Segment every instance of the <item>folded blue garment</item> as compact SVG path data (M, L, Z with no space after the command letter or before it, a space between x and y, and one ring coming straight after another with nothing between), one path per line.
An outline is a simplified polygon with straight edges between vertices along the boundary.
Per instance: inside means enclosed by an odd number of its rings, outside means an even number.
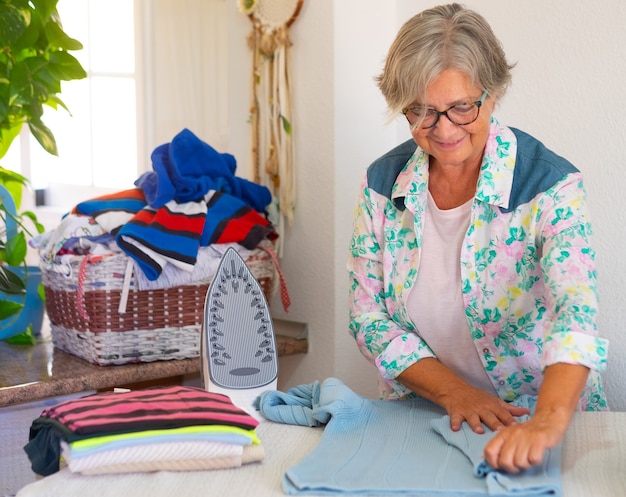
M448 417L442 408L424 399L393 401L368 400L360 397L338 379L330 378L320 384L316 382L283 392L267 391L257 399L257 407L264 416L272 421L309 426L325 425L324 433L317 447L306 457L287 471L283 478L283 489L287 494L296 495L316 494L321 495L393 495L469 497L489 496L494 497L514 496L518 497L561 496L560 461L560 447L547 454L543 465L517 474L509 474L489 468L482 459L482 449L494 433L477 435L468 428L457 432L451 432ZM522 406L532 405L533 398L523 398Z

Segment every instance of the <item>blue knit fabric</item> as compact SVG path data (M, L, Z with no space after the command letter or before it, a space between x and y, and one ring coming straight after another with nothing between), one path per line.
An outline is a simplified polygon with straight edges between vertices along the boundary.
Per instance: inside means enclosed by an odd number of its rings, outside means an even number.
M446 415L431 421L432 428L443 437L446 443L457 448L467 456L472 465L475 477L484 477L488 488L488 495L558 495L560 491L560 472L561 446L546 451L542 464L515 475L510 475L492 468L483 460L483 450L487 441L493 436L493 432L488 431L486 435L476 434L465 422L457 433L450 429L450 417ZM520 407L529 408L533 414L536 404L536 397L528 396L522 396L514 402ZM529 418L529 414L518 418L521 423Z
M543 465L517 474L508 474L488 468L482 459L482 449L494 433L489 431L481 436L467 429L452 433L445 410L424 399L385 401L364 399L352 391L338 379L330 378L320 384L316 382L283 392L267 391L257 399L257 407L264 416L272 421L309 426L325 425L324 433L318 445L309 455L289 469L283 477L283 489L287 494L298 495L312 494L327 495L399 495L452 497L507 496L525 497L561 495L560 462L560 447L547 453ZM532 398L524 398L524 406L532 405Z
M263 413L267 418L277 422L288 424L314 427L323 425L320 421L313 418L313 406L319 405L320 383L316 381L310 384L301 385L290 389L285 393L278 391L265 392L262 396L258 397L253 404L255 408Z
M153 171L146 172L137 179L135 185L143 189L150 207L157 209L172 200L182 203L200 200L210 190L220 191L241 199L256 211L263 212L271 200L271 194L268 188L235 176L236 160L231 154L220 153L199 138L189 130L185 128L174 137L170 143L166 143L155 148L151 156Z

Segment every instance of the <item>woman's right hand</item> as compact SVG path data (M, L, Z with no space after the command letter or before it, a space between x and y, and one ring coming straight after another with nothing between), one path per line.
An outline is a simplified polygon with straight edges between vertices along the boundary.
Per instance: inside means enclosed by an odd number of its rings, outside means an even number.
M451 430L458 431L465 420L475 433L484 433L484 425L495 431L518 422L515 418L524 415L531 414L528 409L518 407L508 403L481 389L472 386L434 358L427 358L419 361L408 368L396 379L421 396L428 399L444 408L449 416Z
M450 418L450 426L452 431L459 431L464 420L475 433L484 433L484 424L491 430L496 431L504 427L517 423L516 417L530 414L530 410L510 404L485 391L467 384L461 388L453 388L441 398L440 405L445 408Z

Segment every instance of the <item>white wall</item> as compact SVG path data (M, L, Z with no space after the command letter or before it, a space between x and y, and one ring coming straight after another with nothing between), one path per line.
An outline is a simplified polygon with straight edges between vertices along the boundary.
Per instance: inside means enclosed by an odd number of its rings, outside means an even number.
M348 333L346 259L355 197L364 170L371 161L408 135L403 124L385 125L384 104L372 80L379 73L385 53L401 23L420 10L440 3L414 0L305 0L301 15L292 28L293 45L294 125L298 194L295 224L285 234L285 255L282 262L294 304L288 318L309 323L310 353L281 360L280 389L336 375L362 395L375 395L374 369L361 357ZM626 24L626 6L619 0L607 0L591 11L589 1L547 2L536 0L504 3L500 0L469 0L464 3L482 13L491 23L510 59L519 63L514 71L514 84L496 112L501 121L528 131L579 167L585 176L594 223L601 294L600 332L611 341L608 371L604 379L613 410L626 410L624 355L626 344L620 330L626 319L625 293L626 261L619 251L626 243L625 216L620 202L626 189L626 171L621 162L626 126L626 59L623 29ZM235 2L229 2L232 50L229 69L233 84L230 89L232 139L230 151L242 160L249 154L247 121L250 57L245 42L250 22L236 10ZM278 301L271 303L275 316L284 317Z
M288 281L292 304L288 318L308 323L311 337L310 353L305 356L285 357L280 360L280 388L326 378L335 368L335 339L333 317L336 296L334 266L335 262L334 191L334 163L333 77L332 38L329 33L332 28L332 2L325 0L308 0L305 4L292 32L294 56L292 60L293 90L295 104L293 121L296 171L297 204L294 223L284 235L286 252L281 265ZM251 29L249 20L237 11L236 2L230 2L231 52L229 72L234 86L229 87L232 118L230 122L232 140L230 150L237 158L241 168L246 161L250 170L250 130L247 122L250 105L251 55L245 41ZM273 314L280 318L283 314L280 299L272 303Z

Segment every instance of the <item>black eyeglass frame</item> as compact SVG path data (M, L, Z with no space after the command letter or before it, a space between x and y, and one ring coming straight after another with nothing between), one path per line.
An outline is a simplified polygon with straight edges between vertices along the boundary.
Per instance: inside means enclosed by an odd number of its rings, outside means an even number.
M458 123L452 120L448 114L449 111L461 104L456 104L443 111L439 111L432 108L427 110L435 112L436 116L434 123L428 126L420 126L420 129L430 129L436 126L441 116L445 115L448 120L454 124L460 126L465 126L471 124L477 120L479 116L481 107L488 94L488 90L484 90L479 100L465 103L477 107L478 110L475 117L471 121L464 123ZM413 130L419 123L412 124L407 115L407 113L417 108L418 107L410 107L402 109L401 113L404 115Z

